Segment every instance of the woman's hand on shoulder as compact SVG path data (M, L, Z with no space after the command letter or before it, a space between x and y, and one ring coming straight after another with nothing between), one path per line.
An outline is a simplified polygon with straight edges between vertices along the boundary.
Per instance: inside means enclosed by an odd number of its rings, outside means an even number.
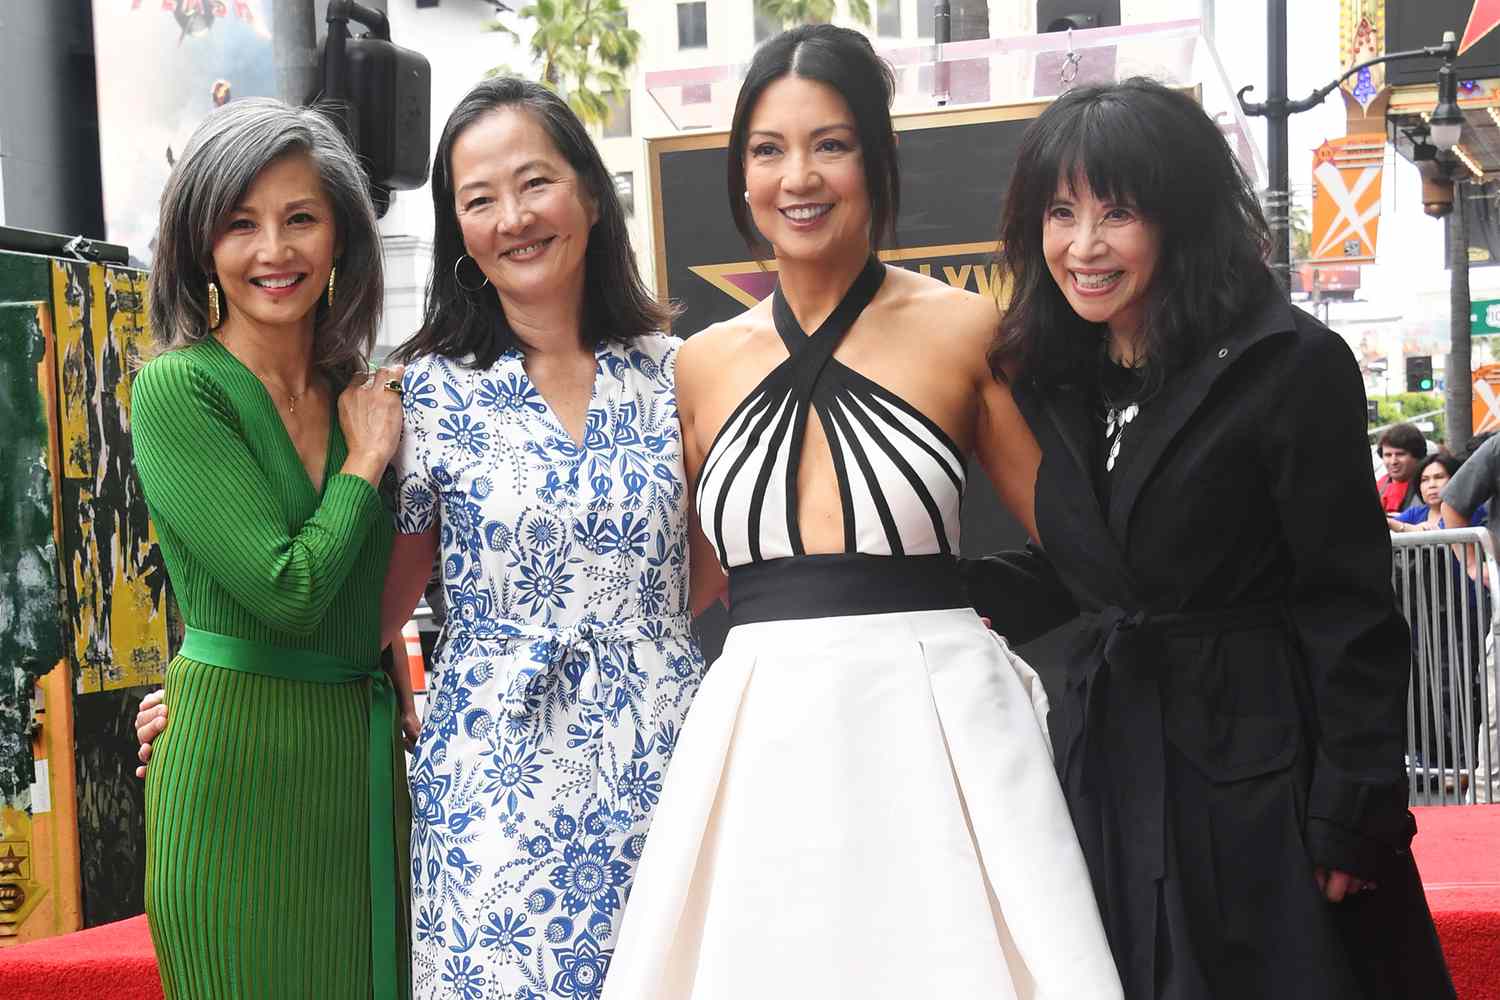
M390 387L400 384L405 366L380 368L365 379L357 375L340 395L338 403L339 419L348 447L348 456L343 471L360 476L375 486L399 446L402 428L402 394Z

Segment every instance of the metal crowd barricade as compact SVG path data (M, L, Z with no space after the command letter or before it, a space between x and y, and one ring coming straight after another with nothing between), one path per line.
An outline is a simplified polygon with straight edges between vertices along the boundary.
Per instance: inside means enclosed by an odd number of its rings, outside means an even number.
M1407 708L1406 764L1412 805L1446 805L1500 801L1500 747L1497 743L1496 678L1497 601L1494 588L1500 587L1500 573L1490 533L1485 527L1392 534L1393 578L1398 603L1412 633L1412 667Z

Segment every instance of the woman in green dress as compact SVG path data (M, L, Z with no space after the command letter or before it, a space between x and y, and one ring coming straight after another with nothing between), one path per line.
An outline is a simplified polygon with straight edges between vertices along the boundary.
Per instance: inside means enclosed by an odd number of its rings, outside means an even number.
M335 126L315 112L267 100L245 100L218 109L197 129L166 185L150 288L152 324L162 350L134 379L130 413L137 467L187 632L165 680L174 726L157 740L147 781L147 911L167 997L394 1000L407 994L405 855L409 812L394 718L416 733L408 679L379 670L379 599L393 531L375 486L400 440L399 369L363 375L382 303L381 258L373 211L357 160Z

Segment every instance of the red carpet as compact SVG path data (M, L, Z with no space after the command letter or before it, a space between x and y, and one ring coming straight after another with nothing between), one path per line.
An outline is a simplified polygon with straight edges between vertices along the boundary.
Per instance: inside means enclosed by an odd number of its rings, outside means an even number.
M135 918L0 950L0 996L8 1000L162 1000L163 994L145 916Z
M1414 846L1429 901L1461 1000L1500 1000L1500 805L1415 809L1420 831ZM0 951L0 997L15 1000L160 1000L162 993L144 916Z
M1500 1000L1500 805L1454 807L1433 807L1414 809L1419 829L1414 848L1428 900L1460 1000Z

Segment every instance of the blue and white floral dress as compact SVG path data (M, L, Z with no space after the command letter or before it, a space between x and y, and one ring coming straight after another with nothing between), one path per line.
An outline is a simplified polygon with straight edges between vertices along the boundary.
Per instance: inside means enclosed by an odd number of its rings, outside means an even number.
M417 534L439 524L443 583L450 615L411 775L413 992L416 998L596 999L609 965L621 911L681 725L703 673L703 659L689 635L687 503L673 375L678 340L653 334L626 346L601 346L582 447L572 440L525 372L519 352L507 352L485 371L433 356L410 364L404 378L405 429L399 458L398 531Z

